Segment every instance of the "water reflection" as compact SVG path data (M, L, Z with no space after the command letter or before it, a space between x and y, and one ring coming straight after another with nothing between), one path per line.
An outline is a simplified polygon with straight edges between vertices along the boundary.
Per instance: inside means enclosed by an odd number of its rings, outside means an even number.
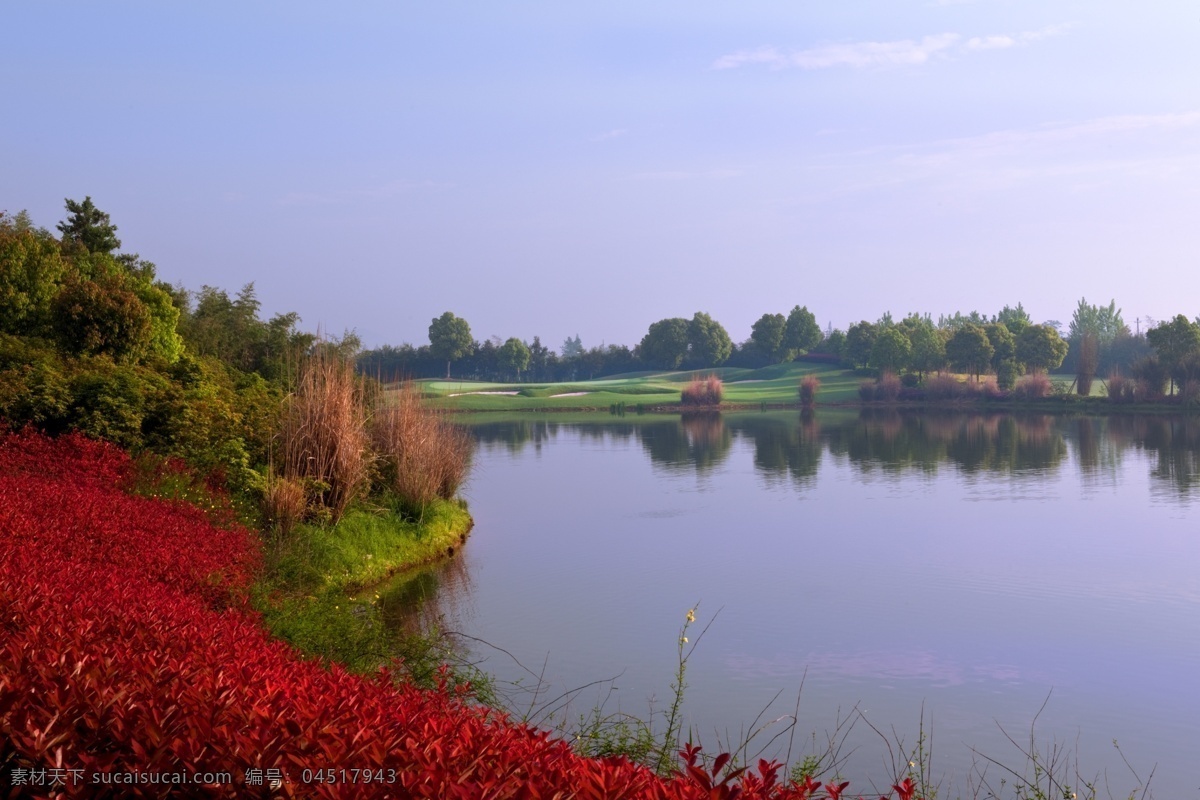
M682 415L677 421L667 421L639 426L639 438L652 462L667 471L694 470L698 473L706 473L722 463L728 457L733 441L732 433L719 412L693 412Z
M470 619L471 575L465 558L459 554L441 562L398 574L373 590L379 597L377 604L382 621L389 629L411 633L444 628L443 619L447 617L463 622Z
M755 470L772 482L790 481L801 487L812 486L825 453L850 463L859 474L934 474L946 467L968 474L1031 474L1056 472L1071 462L1086 481L1115 480L1125 453L1131 449L1154 454L1157 462L1151 474L1157 491L1186 497L1200 485L1200 420L1191 417L1141 416L1083 417L1070 418L1036 414L938 413L867 409L857 414L841 412L733 414L705 413L612 420L593 417L586 421L520 420L488 421L470 426L481 445L517 453L530 446L538 452L563 429L584 440L599 442L639 441L654 467L668 473L708 473L727 461L737 441L751 444Z
M764 415L742 418L737 423L739 435L752 441L754 449L754 464L757 471L773 481L791 480L801 487L810 486L815 480L822 454L821 429L813 413L807 410L799 417L790 416Z
M1109 423L1119 438L1129 446L1144 450L1156 456L1157 462L1151 474L1157 481L1181 495L1187 496L1197 488L1197 475L1200 471L1200 420L1194 417L1170 418L1125 417L1114 419Z
M635 713L669 686L671 654L683 610L697 599L723 611L717 634L695 663L687 713L698 729L737 730L777 692L809 682L807 719L818 729L838 713L837 705L861 702L874 716L911 733L926 702L940 716L944 740L999 750L1006 745L992 721L1027 726L1052 688L1061 709L1049 735L1138 736L1135 764L1161 762L1189 781L1200 699L1182 690L1200 668L1200 640L1189 635L1200 612L1200 539L1194 536L1200 505L1200 418L941 413L821 408L814 414L759 412L701 416L629 415L486 417L472 429L482 446L469 492L478 530L445 572L410 577L387 594L404 624L442 614L452 628L504 648L504 653L464 638L502 683L545 678L555 694L619 672L624 708ZM511 659L536 667L534 679Z
M942 464L951 465L966 473L1006 473L1033 470L1047 471L1057 468L1067 453L1064 432L1055 428L1051 417L1043 415L1029 416L946 414L926 414L867 411L852 423L828 430L828 445L831 453L845 457L862 472L882 471L890 473L902 473L915 470L934 474Z

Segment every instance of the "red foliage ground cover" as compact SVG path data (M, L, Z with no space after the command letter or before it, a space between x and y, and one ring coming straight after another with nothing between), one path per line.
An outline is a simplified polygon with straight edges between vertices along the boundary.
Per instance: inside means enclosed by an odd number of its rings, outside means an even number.
M73 436L50 440L31 433L0 437L0 797L414 797L459 798L777 798L781 800L840 795L842 786L780 785L776 765L761 763L758 771L717 781L689 748L680 776L666 781L623 759L581 759L564 743L451 695L394 684L385 672L371 680L300 658L289 647L268 637L244 601L260 557L256 538L244 528L212 526L202 512L182 504L128 495L121 488L130 476L130 458L108 445ZM138 772L142 781L183 773L230 773L231 785L105 784L105 775ZM285 780L273 789L268 783L276 774Z

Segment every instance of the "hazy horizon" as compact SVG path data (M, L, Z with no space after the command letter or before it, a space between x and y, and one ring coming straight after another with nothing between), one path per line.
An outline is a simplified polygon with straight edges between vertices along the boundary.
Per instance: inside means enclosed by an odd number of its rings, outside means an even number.
M355 5L214 3L191 7L139 2L22 4L7 11L11 34L0 61L12 85L9 124L0 129L0 210L26 210L47 229L65 216L62 199L89 196L117 223L124 248L155 262L164 281L236 290L254 281L265 314L296 310L306 329L356 329L367 346L426 342L430 319L448 310L468 320L476 339L538 336L553 349L577 333L585 345L636 344L654 320L707 311L741 342L758 316L806 304L823 328L911 312L988 314L1021 302L1035 321L1068 321L1079 298L1121 307L1126 320L1200 314L1200 288L1192 279L1200 244L1194 219L1200 197L1200 17L1188 6L984 0L884 3L688 3Z

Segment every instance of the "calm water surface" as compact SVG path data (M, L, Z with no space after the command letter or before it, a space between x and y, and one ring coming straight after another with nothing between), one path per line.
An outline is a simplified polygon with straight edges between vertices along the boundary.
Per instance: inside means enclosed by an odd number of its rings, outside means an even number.
M472 425L479 445L466 494L477 526L460 558L395 586L392 603L442 617L446 626L503 648L521 662L477 642L471 649L501 681L533 682L526 669L542 676L545 700L598 679L616 680L578 693L568 711L577 717L599 704L644 716L669 700L677 634L687 611L699 601L699 627L716 618L689 663L685 722L709 751L742 740L755 721L800 712L792 756L802 755L844 722L853 722L846 750L856 749L843 773L858 792L887 777L888 749L869 724L914 746L923 717L933 736L934 768L953 793L966 786L975 749L1019 769L1025 762L1003 731L1026 744L1034 718L1041 749L1057 744L1077 754L1085 778L1106 772L1115 796L1138 785L1113 747L1114 738L1144 781L1157 764L1151 787L1156 798L1200 798L1200 421L1162 418L1075 418L820 412L680 417L523 418ZM765 754L783 757L788 743L779 739ZM533 702L517 690L513 705Z

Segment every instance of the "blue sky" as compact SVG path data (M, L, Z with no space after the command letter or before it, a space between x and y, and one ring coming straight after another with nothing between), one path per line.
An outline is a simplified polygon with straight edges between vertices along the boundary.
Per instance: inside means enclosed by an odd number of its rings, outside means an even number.
M265 312L296 310L307 328L356 329L368 345L426 342L429 321L448 309L468 320L477 339L539 336L552 347L578 332L584 344L635 343L657 319L708 311L740 342L760 315L807 304L823 326L910 312L994 311L1021 301L1036 320L1068 320L1078 298L1119 304L1127 318L1200 314L1200 13L1192 3L962 1L729 2L147 3L24 1L7 6L0 60L8 98L0 131L0 209L26 209L47 228L63 217L63 198L89 196L114 219L126 247L157 263L161 278L192 287L255 284Z

